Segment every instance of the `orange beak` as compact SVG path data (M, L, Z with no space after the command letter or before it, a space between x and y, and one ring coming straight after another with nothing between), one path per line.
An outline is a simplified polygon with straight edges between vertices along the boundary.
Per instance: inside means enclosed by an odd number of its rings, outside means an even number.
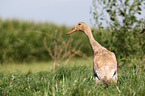
M76 31L77 30L72 30L67 33L65 34L69 34Z
M65 34L69 34L76 31L75 28L75 26L72 30Z

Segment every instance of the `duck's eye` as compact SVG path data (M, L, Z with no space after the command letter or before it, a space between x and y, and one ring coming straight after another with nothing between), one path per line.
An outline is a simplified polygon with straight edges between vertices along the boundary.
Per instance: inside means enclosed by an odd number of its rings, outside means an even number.
M82 25L80 23L77 25Z

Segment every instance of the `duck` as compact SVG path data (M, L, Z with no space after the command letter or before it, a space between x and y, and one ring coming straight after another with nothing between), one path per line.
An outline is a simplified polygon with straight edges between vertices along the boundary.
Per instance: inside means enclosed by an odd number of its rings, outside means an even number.
M85 33L88 38L92 49L94 54L93 67L93 76L92 76L96 83L102 82L103 83L108 84L106 85L114 83L117 84L117 62L116 57L114 53L108 50L104 47L99 44L94 38L90 28L87 24L83 22L80 22L76 24L72 29L72 30L65 34L70 34L74 32L81 31Z

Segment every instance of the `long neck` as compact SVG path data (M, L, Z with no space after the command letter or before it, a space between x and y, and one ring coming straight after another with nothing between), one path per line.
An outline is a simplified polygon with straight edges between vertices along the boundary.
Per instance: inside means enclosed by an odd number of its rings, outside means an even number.
M95 40L93 36L90 28L88 28L90 27L86 28L86 30L84 30L85 33L88 37L92 48L94 52L95 53L99 51L101 49L105 47L103 47Z

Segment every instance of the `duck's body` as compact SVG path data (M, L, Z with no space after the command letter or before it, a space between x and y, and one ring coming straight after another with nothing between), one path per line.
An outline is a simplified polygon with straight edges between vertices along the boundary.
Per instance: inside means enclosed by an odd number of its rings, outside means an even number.
M94 80L96 80L97 83L101 81L108 84L112 83L112 81L116 83L117 83L117 63L116 58L114 53L109 51L98 43L94 38L92 34L91 30L87 24L83 22L81 22L77 24L76 25L70 32L66 33L69 34L78 30L82 31L88 36L92 49L94 53L94 63L93 61L94 65L93 63L94 77L93 76Z
M93 66L94 70L94 80L97 80L95 81L100 82L100 80L105 83L110 84L113 80L113 82L117 83L117 63L116 58L114 53L109 51L105 48L102 48L100 51L94 54L94 62Z

